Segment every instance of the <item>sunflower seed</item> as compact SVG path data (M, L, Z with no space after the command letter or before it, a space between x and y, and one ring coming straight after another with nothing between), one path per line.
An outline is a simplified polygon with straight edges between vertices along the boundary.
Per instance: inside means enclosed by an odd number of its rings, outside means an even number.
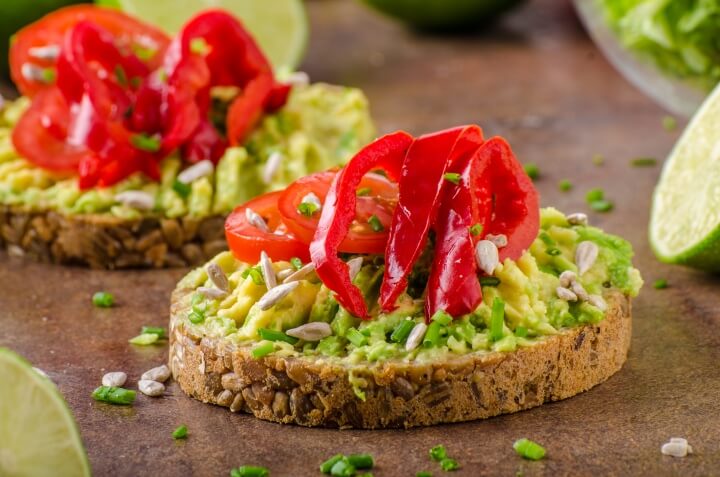
M251 225L264 232L271 232L267 224L263 218L253 210L250 208L246 208L245 211L246 218Z
M607 309L607 305L604 299L599 295L590 295L587 300L589 304L593 305L601 311L605 311Z
M268 290L274 288L277 284L277 280L273 265L271 260L265 251L262 251L260 257L260 263L265 283Z
M588 241L584 241L577 245L575 256L575 261L578 268L578 274L582 275L594 265L598 256L599 250L598 246L594 242Z
M310 274L315 270L315 266L311 261L302 267L298 270L293 272L285 278L284 277L283 283L288 283L296 281L303 279Z
M490 241L495 244L498 248L501 248L506 246L508 242L507 236L503 234L496 234L498 235L491 234L487 234L485 238L486 240Z
M302 71L297 71L290 74L287 78L285 82L292 85L297 86L307 86L310 82L309 76L306 72Z
M33 47L28 49L28 53L31 57L42 60L46 60L50 61L55 60L59 57L60 51L60 45L45 45L47 46Z
M282 270L281 270L277 273L277 277L279 281L284 282L288 277L293 275L296 271L295 269L291 268L287 268Z
M588 293L586 291L582 285L579 281L574 281L571 285L571 289L574 294L582 301L588 301L589 297Z
M558 297L562 300L567 301L577 301L578 298L576 294L572 291L566 288L562 287L557 287L556 289L556 293Z
M424 337L427 330L427 325L422 322L416 324L410 333L405 344L406 351L411 351L418 347L422 342Z
M574 272L570 270L566 270L561 273L559 277L560 286L565 288L569 288L574 281L575 283L577 276Z
M205 268L209 279L217 288L228 293L229 289L229 285L227 277L222 269L218 264L214 262L210 262Z
M148 396L153 397L161 396L165 392L165 387L162 383L152 380L143 380L138 381L138 389L144 394Z
M479 240L475 247L475 257L479 268L488 275L492 275L495 269L499 264L499 260L498 247L492 242L488 240Z
M281 153L276 151L271 154L268 158L263 170L262 175L262 179L265 184L271 184L280 166L284 159Z
M153 209L155 201L154 197L147 192L135 190L127 190L119 193L115 195L114 200L129 207L140 210L149 210Z
M197 292L203 295L207 298L214 300L222 299L228 296L228 292L212 287L207 287L201 286L203 287L198 287Z
M114 387L120 387L124 385L127 380L127 374L123 372L109 372L104 375L101 382L103 386Z
M319 211L322 209L322 205L320 200L316 194L312 192L311 192L307 194L302 198L301 203L310 204L314 205L316 207L315 212Z
M52 82L53 78L53 70L48 69L40 67L36 65L29 63L24 63L21 67L21 74L23 78L29 81L34 81L43 83L48 84Z
M257 305L260 310L264 311L271 308L299 286L300 282L294 281L295 282L286 283L276 286L267 292L258 300Z
M332 334L332 330L329 324L325 322L311 322L292 329L287 330L286 333L289 336L304 340L304 341L313 342L318 341Z
M574 213L567 216L567 220L570 225L588 225L588 217L586 214L582 213Z
M684 457L693 452L692 447L688 443L686 439L682 438L671 438L669 442L662 445L661 448L661 453L665 455L676 457Z
M212 174L214 170L214 166L211 160L203 160L195 164L184 170L177 176L177 180L185 184L189 184L201 178Z
M347 262L347 264L349 271L350 280L353 281L360 271L362 267L363 263L363 257L355 257Z
M146 380L155 381L160 383L164 383L170 376L170 371L167 365L163 365L153 368L149 370L142 374L141 380Z

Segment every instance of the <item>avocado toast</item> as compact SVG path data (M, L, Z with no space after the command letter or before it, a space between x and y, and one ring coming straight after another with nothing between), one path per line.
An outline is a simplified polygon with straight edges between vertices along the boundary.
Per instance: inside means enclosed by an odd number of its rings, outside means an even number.
M28 59L13 75L20 90L28 95L0 107L0 245L14 255L25 255L48 262L82 264L97 268L159 267L199 265L225 248L223 220L235 205L264 192L281 188L303 175L346 162L359 147L373 137L374 131L365 97L359 90L318 83L310 85L301 73L275 79L259 51L237 20L222 12L212 11L199 15L173 40L122 13L88 5L59 10L18 34L12 54ZM109 52L88 52L88 44L119 26L137 28L157 41L153 55L138 49L136 57L124 52L128 45L112 43L122 55L111 61ZM105 68L81 75L79 93L62 80L99 61ZM75 21L75 28L55 32L53 25L76 14L93 21ZM100 109L109 103L112 110L127 108L120 118L98 119ZM58 44L38 45L33 36L42 26L46 43L56 34ZM195 74L205 81L193 91L184 90ZM173 48L188 48L172 70ZM214 37L207 27L223 30L224 38ZM221 61L212 55L231 55L234 61ZM92 111L91 120L83 112L85 107ZM105 82L97 85L93 72ZM148 119L162 112L168 117ZM38 75L40 64L47 76ZM79 57L78 46L88 58Z
M637 294L643 282L631 263L632 247L625 241L588 225L582 213L566 216L553 208L539 210L536 191L502 138L483 139L479 127L467 126L414 138L401 132L385 136L360 151L343 169L299 179L280 194L262 196L236 209L225 225L231 252L225 252L183 278L172 295L169 366L182 389L195 398L272 421L310 426L371 428L406 427L472 420L525 409L586 391L618 371L626 359L631 333L631 298Z

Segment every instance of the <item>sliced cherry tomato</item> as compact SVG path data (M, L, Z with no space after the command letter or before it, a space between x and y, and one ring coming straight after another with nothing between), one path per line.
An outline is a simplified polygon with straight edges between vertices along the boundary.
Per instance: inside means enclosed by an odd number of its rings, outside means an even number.
M55 67L56 61L52 54L39 54L37 48L62 47L64 34L81 21L88 20L113 34L115 44L125 50L140 52L140 56L152 70L160 66L164 53L170 41L169 37L161 30L127 15L117 10L93 6L69 6L55 11L22 29L15 35L9 54L12 79L22 94L32 97L39 91L48 87L52 82L26 78L22 73L23 65L33 65L42 69Z
M339 247L339 252L352 253L370 253L383 254L388 238L388 231L398 196L398 188L396 184L377 174L370 174L364 176L358 188L359 194L357 198L355 220L351 226L348 234ZM278 206L284 222L290 231L302 241L309 244L312 240L320 218L319 211L309 216L300 212L298 207L306 195L314 193L323 204L337 171L328 171L304 177L291 184L280 197ZM370 223L372 215L376 217L384 230L375 231Z
M261 252L265 251L273 260L288 260L294 257L298 257L305 262L309 261L309 249L307 244L302 242L285 229L278 207L278 200L282 192L278 191L262 195L236 208L227 219L225 224L226 238L230 248L237 259L249 263L255 263L259 261ZM263 218L271 231L264 231L249 222L246 215L246 209L251 209Z

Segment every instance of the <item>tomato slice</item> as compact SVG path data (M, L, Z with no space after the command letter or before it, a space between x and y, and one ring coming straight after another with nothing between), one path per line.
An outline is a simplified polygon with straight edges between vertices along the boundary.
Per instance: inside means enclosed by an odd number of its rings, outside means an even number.
M49 83L42 80L27 78L22 74L23 65L32 65L42 68L54 68L56 64L55 55L39 55L37 48L62 46L65 33L81 21L88 20L113 34L116 45L124 49L145 53L140 55L152 70L160 66L165 51L170 41L169 37L161 30L127 15L117 10L93 6L82 5L62 8L51 13L20 30L15 36L9 52L9 59L12 79L22 94L32 97L40 90L47 89Z
M364 176L359 186L356 208L356 217L347 236L340 246L338 251L348 253L369 253L380 254L384 253L393 212L398 200L398 186L381 175L371 173ZM288 229L301 240L309 244L312 240L321 214L317 212L310 216L304 215L297 208L307 194L314 193L323 204L336 173L335 171L328 171L304 177L291 184L280 197L278 208ZM369 222L372 216L376 216L383 228L382 232L374 230Z
M299 240L291 233L287 231L278 208L278 199L282 194L282 190L262 195L236 208L227 219L225 224L226 238L230 248L237 259L249 263L255 263L259 261L261 252L265 251L273 260L288 260L294 257L298 257L305 262L310 261L308 245ZM261 230L249 222L246 215L246 209L251 209L265 220L270 230L269 232Z

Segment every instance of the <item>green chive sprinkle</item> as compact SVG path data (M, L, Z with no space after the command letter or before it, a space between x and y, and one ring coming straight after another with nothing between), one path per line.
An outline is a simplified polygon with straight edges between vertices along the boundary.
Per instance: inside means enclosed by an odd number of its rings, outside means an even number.
M145 346L155 344L159 339L159 335L152 333L143 333L130 339L128 342L134 345Z
M415 477L432 477L432 473L428 471L421 471L416 473Z
M381 222L377 216L373 214L368 220L368 223L373 231L376 232L380 232L384 230L384 228Z
M125 71L122 66L118 65L116 65L114 69L114 72L117 83L121 86L126 87L128 84L128 79L126 74Z
M194 311L193 311L188 314L188 318L191 323L195 324L199 324L204 322L205 318L204 314Z
M298 212L307 217L311 217L317 212L318 208L316 204L308 202L300 202L297 207Z
M460 467L458 462L455 460L450 458L446 458L440 461L440 465L443 470L447 472L456 470Z
M263 285L265 282L261 271L259 265L254 267L249 267L242 272L241 277L246 279L249 276L256 285Z
M586 193L586 201L587 203L591 203L595 201L603 200L604 198L604 192L602 189L598 188L593 188L595 189L592 189Z
M440 323L441 325L445 326L449 325L452 321L452 316L448 314L443 310L439 310L431 317L431 321Z
M126 389L119 387L100 386L93 391L92 396L95 400L117 405L131 405L134 401L136 397L136 392L131 390Z
M548 248L545 253L551 256L557 256L562 254L561 250L557 248Z
M537 165L533 163L528 163L523 166L525 172L530 179L534 180L538 179L540 175L540 171Z
M210 52L210 47L204 38L200 37L195 37L190 42L190 51L195 54L201 55L205 55Z
M289 336L283 332L264 328L259 328L258 333L262 339L269 341L279 341L286 342L293 345L298 342L298 339L293 337Z
M355 454L347 456L349 463L358 469L369 469L373 468L374 464L374 460L372 455L366 453L364 454Z
M41 71L41 77L43 82L48 84L53 83L55 82L57 74L56 73L55 69L51 68L43 68Z
M186 425L181 425L174 430L172 434L173 439L186 439L188 435L188 429Z
M431 459L439 462L446 458L447 458L447 453L446 448L442 445L437 445L430 449L429 454Z
M555 240L547 233L547 232L543 231L537 236L543 241L543 243L549 247L555 246L556 244Z
M560 191L567 192L573 189L573 185L570 180L566 179L564 179L560 181L558 186L559 186Z
M357 189L356 194L358 196L369 196L372 191L371 192L371 188L367 187L362 187L364 188Z
M140 150L153 153L159 151L161 147L161 142L159 136L155 135L151 136L144 133L140 133L131 135L131 142L134 147Z
M489 336L492 341L497 341L503 338L504 312L505 304L503 300L496 296L493 301L491 312L491 319Z
M471 235L475 236L479 236L482 232L484 227L480 224L475 224L471 226L469 230L470 230Z
M653 287L656 289L664 289L668 287L668 283L666 279L658 279L653 283Z
M325 474L330 474L330 472L333 466L344 457L342 454L338 454L334 456L323 462L320 466L320 471Z
M297 257L292 257L290 260L291 265L292 265L295 270L299 270L303 267L303 263L301 259Z
M400 322L395 328L390 337L392 342L399 343L405 343L410 333L415 325L414 320L410 319L405 319Z
M231 470L230 475L232 477L269 477L269 471L266 467L244 465L237 468Z
M592 160L593 164L597 166L600 166L604 164L604 160L605 160L604 156L601 154L597 153L593 155Z
M459 184L460 180L461 177L459 173L458 173L449 172L444 174L444 179L454 184Z
M157 52L157 50L145 47L137 44L133 44L132 47L133 53L140 59L144 61L150 60Z
M528 333L528 332L527 328L520 326L518 326L515 330L514 332L515 336L525 338L523 337L527 337Z
M367 337L355 328L349 328L347 331L345 336L347 340L357 347L363 346L367 344Z
M650 157L640 157L630 160L632 167L651 167L656 165L658 161L654 158Z
M677 121L674 117L670 116L664 116L662 119L662 124L664 129L668 131L672 131L676 129L677 125Z
M535 460L539 460L544 457L546 452L544 448L540 445L526 438L523 438L516 441L513 445L513 447L517 453L526 459Z
M356 468L349 462L347 458L343 456L343 457L334 464L331 469L330 474L335 477L350 477L354 476L356 472Z
M423 347L428 348L435 346L440 338L440 330L442 329L443 325L437 321L432 321L428 326L426 333L423 339Z
M172 183L172 188L177 194L183 198L187 198L191 193L192 189L191 185L180 181L176 179Z
M155 334L160 338L158 339L162 339L166 337L166 331L165 329L161 327L143 326L141 329L141 333L144 334Z
M140 77L136 76L131 78L130 79L130 83L131 87L136 89L140 87L142 85L143 79Z
M614 207L613 203L607 200L599 200L590 202L590 208L594 211L603 213L611 211Z
M480 282L481 286L489 286L494 287L498 286L501 282L502 281L498 278L493 276L482 276L484 277L480 277Z
M265 356L274 352L274 343L269 341L258 345L253 348L251 353L254 359L260 358Z
M158 80L162 83L166 83L168 80L168 74L166 70L162 68L161 68L157 70L157 76Z
M114 296L108 292L100 291L94 294L92 298L92 302L94 306L101 308L109 308L113 306L115 302Z

